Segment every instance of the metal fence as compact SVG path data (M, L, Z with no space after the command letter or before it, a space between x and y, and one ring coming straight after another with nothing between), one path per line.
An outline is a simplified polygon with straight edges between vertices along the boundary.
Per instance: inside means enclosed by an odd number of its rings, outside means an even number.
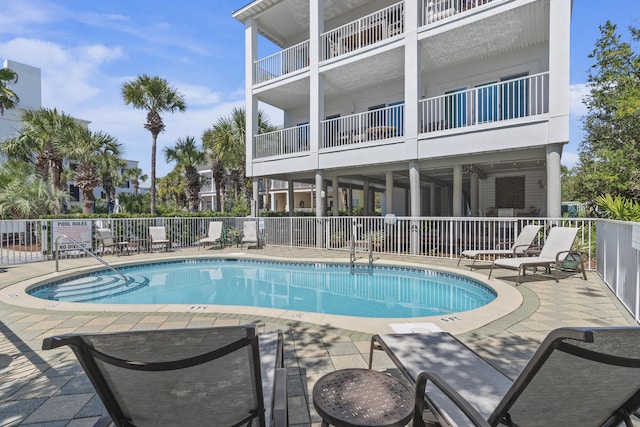
M640 224L598 219L570 218L518 218L493 217L471 218L421 217L389 217L290 217L244 218L216 217L181 218L108 218L81 220L90 230L89 249L100 255L99 241L95 237L95 229L108 228L118 237L129 241L129 251L147 250L148 227L153 226L164 226L173 248L193 247L207 234L209 221L222 221L225 237L230 244L236 244L246 222L257 222L265 244L276 246L322 248L326 250L344 251L346 261L352 248L368 250L370 242L374 253L416 257L434 257L454 259L465 249L494 249L496 245L515 240L522 228L529 224L540 224L542 228L535 243L542 244L549 229L554 226L571 226L580 228L575 248L586 255L589 270L594 268L636 320L640 321ZM13 220L0 222L0 261L2 265L34 262L52 259L52 245L55 220ZM71 244L59 253L61 257L84 256L84 251L75 250Z
M597 220L596 255L596 268L598 273L616 296L639 323L640 321L640 223L604 220Z

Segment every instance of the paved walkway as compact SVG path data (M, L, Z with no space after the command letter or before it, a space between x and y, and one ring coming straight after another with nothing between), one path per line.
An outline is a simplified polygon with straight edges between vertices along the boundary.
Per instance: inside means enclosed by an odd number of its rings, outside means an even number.
M315 426L321 423L310 401L310 392L316 380L325 373L342 368L367 366L371 332L353 330L284 317L277 318L246 313L217 313L192 311L147 313L138 312L65 311L26 307L8 286L31 278L50 275L54 268L53 261L8 267L6 272L0 274L0 293L6 302L0 302L0 426L90 426L103 412L103 407L70 350L40 351L42 339L50 335L74 332L101 332L166 328L202 327L256 322L264 331L281 330L285 335L285 361L288 371L289 419L292 426ZM455 334L511 377L515 377L547 332L561 326L635 325L634 321L620 305L595 273L588 273L588 280L584 281L576 275L563 278L559 284L542 275L529 276L517 289L522 296L522 304L514 311L475 329ZM349 258L347 252L266 247L260 250L252 249L244 252L253 255L301 260L334 259L345 261ZM415 264L455 268L455 262L428 258L384 256L375 263L409 261ZM374 368L399 375L389 359L382 354L376 354ZM93 259L61 260L61 269L65 270L95 264ZM153 258L202 255L205 251L181 250L167 254L152 254ZM515 279L513 272L500 269L494 276L512 286ZM106 256L109 262L144 260L145 254L124 257ZM205 254L232 254L240 251L236 248L209 250ZM489 268L480 268L479 274L486 276Z

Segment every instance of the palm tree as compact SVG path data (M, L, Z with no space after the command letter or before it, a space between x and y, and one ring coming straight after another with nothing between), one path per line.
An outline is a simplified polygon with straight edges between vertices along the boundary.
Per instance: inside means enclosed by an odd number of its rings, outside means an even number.
M100 146L97 152L97 166L101 179L101 184L104 191L107 204L116 197L115 190L116 186L120 185L122 179L122 173L127 163L122 158L122 145L114 139Z
M62 174L62 164L65 150L64 141L61 137L63 130L75 126L76 122L72 117L62 112L60 113L55 109L42 108L37 110L26 110L22 115L22 131L17 137L3 142L2 150L11 158L23 160L35 164L36 173L42 180L49 180L52 189L64 189L61 178Z
M184 199L184 192L179 190L180 188L184 186L184 178L178 171L174 170L158 180L158 195L165 204L172 204L177 208L184 205L187 202Z
M47 214L60 214L62 205L70 200L67 193L58 189L51 189L47 183L35 175L33 165L17 160L11 160L0 164L0 218L21 219L37 218Z
M212 131L212 150L230 171L234 181L234 187L237 198L239 189L245 189L244 183L246 179L245 160L246 162L246 153L245 149L246 145L246 116L244 108L234 108L229 117L221 117L214 125ZM258 111L258 133L272 132L275 128L269 122L262 110Z
M151 214L155 214L156 210L156 150L157 136L164 131L165 126L160 113L165 112L185 111L186 107L183 95L170 85L166 80L156 76L152 77L145 74L141 74L133 81L126 82L122 85L121 92L126 105L131 104L135 109L147 110L147 120L144 126L152 134L151 167Z
M139 191L140 183L146 181L149 177L145 174L144 174L141 168L127 168L124 172L123 177L131 182L134 191L134 195L137 196L139 195Z
M2 68L0 71L0 116L3 115L5 110L11 109L15 107L19 102L19 98L15 92L8 87L8 83L16 83L18 80L18 74L9 68Z
M93 132L83 126L77 125L63 132L62 137L65 141L65 145L69 147L67 152L70 158L76 161L75 169L72 172L71 177L82 192L82 197L83 213L88 214L93 213L93 206L95 199L93 191L101 182L100 168L103 166L105 156L120 159L122 148L121 144L113 137L105 133L99 132ZM114 162L109 161L109 166Z
M216 193L216 211L223 212L224 202L224 194L226 190L226 169L223 162L215 151L214 146L215 133L213 129L208 129L203 133L202 142L207 158L211 161L212 177Z
M204 151L197 146L195 137L189 136L185 138L179 138L173 147L167 147L164 149L165 157L168 162L172 161L176 161L176 170L184 172L184 188L187 199L189 211L197 211L199 203L199 194L202 183L202 178L198 171L198 166L204 163L206 157Z

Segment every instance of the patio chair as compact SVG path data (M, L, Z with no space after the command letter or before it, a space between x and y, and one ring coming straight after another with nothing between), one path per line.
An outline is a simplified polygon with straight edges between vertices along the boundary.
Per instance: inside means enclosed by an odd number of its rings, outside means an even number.
M198 250L204 243L213 243L215 247L219 242L222 248L224 245L224 240L222 235L223 229L223 223L219 221L213 221L209 223L208 233L207 237L203 238L198 241Z
M568 227L552 227L542 247L538 256L525 256L517 258L501 258L494 260L488 278L490 279L495 266L511 269L518 270L516 285L518 285L520 279L525 273L526 267L543 267L548 270L553 266L555 269L555 281L559 282L560 263L566 259L569 254L576 254L571 250L577 235L578 228ZM582 255L579 258L583 279L587 281Z
M429 408L441 426L453 425L498 426L614 426L623 423L631 427L630 415L640 406L640 354L637 349L640 338L640 327L605 327L601 328L563 328L551 331L514 381L510 379L477 354L448 333L408 334L385 334L372 337L369 366L376 348L384 350L407 378L416 385L416 413L413 426L423 425L422 418L423 411Z
M74 334L48 337L43 342L44 351L66 345L72 349L89 378L109 414L100 419L101 423L112 421L117 426L201 426L205 425L238 426L242 425L287 426L286 372L283 366L282 334L278 332L258 335L255 325L194 329L159 330L96 334Z
M255 243L258 248L262 247L261 246L261 241L256 221L245 221L243 225L243 236L241 242L241 248L244 243Z
M149 237L150 241L148 250L152 250L154 245L164 246L167 252L171 246L171 240L167 238L165 226L149 226Z
M476 260L481 256L486 256L486 255L511 257L522 256L526 250L532 245L541 227L540 225L527 225L522 230L513 243L510 248L499 249L503 245L509 244L509 242L498 243L494 249L490 250L466 250L461 253L461 256L458 260L458 267L463 257L472 259L471 271L473 270Z
M100 242L101 250L101 254L104 255L107 249L110 249L112 254L115 252L118 257L123 250L126 250L129 255L129 241L119 241L115 239L110 229L102 228L97 228L97 235Z

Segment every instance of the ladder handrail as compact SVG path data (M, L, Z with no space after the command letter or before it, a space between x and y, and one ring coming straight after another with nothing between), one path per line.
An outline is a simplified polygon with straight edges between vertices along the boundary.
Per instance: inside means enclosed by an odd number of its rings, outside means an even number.
M117 274L123 279L125 284L129 284L129 279L122 273L109 264L103 259L94 253L85 248L81 243L73 239L66 235L62 234L57 237L54 243L55 257L55 262L56 272L59 272L59 241L62 237L73 243L79 248L100 262L108 268Z

